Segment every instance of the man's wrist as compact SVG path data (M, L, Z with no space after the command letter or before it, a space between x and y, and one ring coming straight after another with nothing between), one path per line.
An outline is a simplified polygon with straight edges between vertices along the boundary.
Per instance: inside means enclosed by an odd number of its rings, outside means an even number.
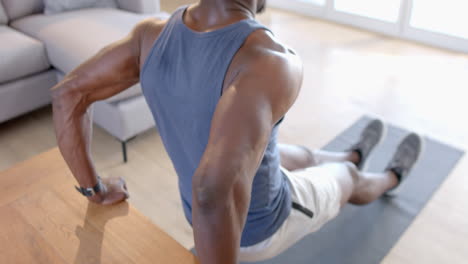
M100 193L98 193L90 197L87 197L89 201L93 202L94 203L100 204L104 200L104 196Z
M103 202L105 197L105 195L107 191L107 186L106 188L105 184L101 183L101 187L99 192L95 193L93 196L87 197L89 201L93 202L98 204Z

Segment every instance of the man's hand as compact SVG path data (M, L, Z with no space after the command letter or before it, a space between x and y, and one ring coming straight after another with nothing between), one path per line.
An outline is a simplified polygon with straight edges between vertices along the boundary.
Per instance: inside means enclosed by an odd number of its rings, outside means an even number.
M119 203L129 198L129 194L127 188L126 183L124 179L120 177L110 177L102 180L102 185L103 189L99 193L94 196L89 198L90 201L97 204L106 205L111 205Z

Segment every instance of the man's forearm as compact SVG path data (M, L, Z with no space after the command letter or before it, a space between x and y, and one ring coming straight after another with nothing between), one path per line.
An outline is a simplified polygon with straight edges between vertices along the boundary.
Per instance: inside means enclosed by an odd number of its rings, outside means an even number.
M227 180L219 182L219 177L215 177L206 170L198 169L204 173L195 173L193 183L192 219L195 241L195 246L201 262L201 264L237 264L241 238L247 216L250 201L251 185L250 180L246 180L241 175L239 170L230 171L225 168L222 170L213 170L216 175L224 175L230 179L237 179L231 184ZM213 182L210 180L217 179Z
M195 240L195 245L201 264L236 264L240 245L240 239L243 227L243 221L239 219L239 214L234 202L227 202L222 207L212 208L204 208L194 204L193 211L193 225Z
M53 115L55 130L59 148L68 166L78 182L80 186L87 188L94 187L97 183L97 175L91 161L90 149L91 137L91 129L92 125L91 118L86 106L77 98L62 91L58 91L58 89L67 89L63 87L58 87L53 92ZM91 199L100 199L100 197L94 197Z

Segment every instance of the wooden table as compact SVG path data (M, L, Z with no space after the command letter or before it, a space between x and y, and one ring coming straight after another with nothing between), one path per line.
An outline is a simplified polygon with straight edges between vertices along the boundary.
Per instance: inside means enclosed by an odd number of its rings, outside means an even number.
M105 263L169 263L194 264L198 261L192 254L171 238L126 202L113 206L107 207L91 204L73 188L75 181L58 150L54 149L0 173L0 263L74 263L78 264Z

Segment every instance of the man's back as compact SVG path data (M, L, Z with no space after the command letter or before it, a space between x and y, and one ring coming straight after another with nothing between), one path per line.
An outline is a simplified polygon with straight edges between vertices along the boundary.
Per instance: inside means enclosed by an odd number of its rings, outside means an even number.
M254 32L268 30L253 19L246 19L209 32L199 32L186 27L182 17L187 8L183 7L176 11L157 38L140 72L140 79L144 94L155 118L158 130L179 177L179 184L185 215L188 221L192 224L192 179L207 146L212 119L224 87L230 85L225 76L231 65L231 61L249 36ZM263 157L253 181L249 211L241 242L241 246L251 246L271 236L281 225L289 214L291 207L289 188L287 181L280 169L277 139L278 123L273 129Z

